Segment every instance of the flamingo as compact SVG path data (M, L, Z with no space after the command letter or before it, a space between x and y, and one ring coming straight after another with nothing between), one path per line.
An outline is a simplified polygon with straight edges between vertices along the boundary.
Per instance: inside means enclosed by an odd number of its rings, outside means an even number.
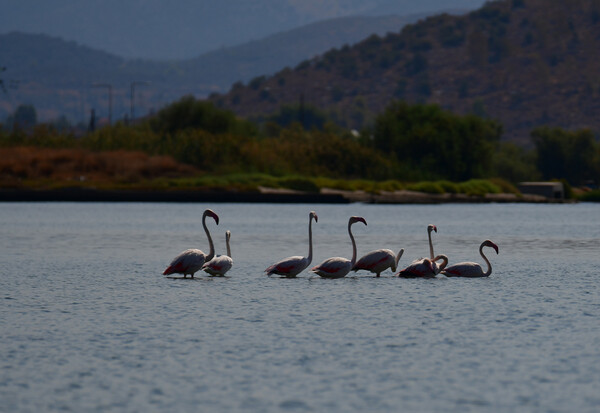
M490 262L484 254L483 251L483 247L492 247L498 255L499 251L498 246L490 240L486 240L479 246L479 252L488 266L488 270L484 273L482 267L478 263L472 262L464 262L453 265L444 269L441 273L449 277L488 277L492 271L492 267Z
M352 259L350 260L340 257L335 257L327 259L320 264L310 270L325 278L340 278L347 275L353 267L356 261L356 245L355 240L351 231L351 226L357 222L361 222L367 225L366 220L361 217L353 216L349 218L348 227L348 231L352 244L353 250Z
M187 249L174 258L170 264L163 273L163 275L168 275L176 273L183 274L185 279L189 273L194 278L194 273L200 270L205 262L211 260L214 256L214 245L209 231L206 225L206 217L209 216L213 218L218 226L219 222L219 216L211 210L208 209L204 211L202 218L202 224L208 239L210 248L209 254L207 255L202 251L198 249Z
M219 255L215 257L211 260L207 262L202 266L202 270L203 270L213 276L224 276L227 271L232 267L233 263L230 246L230 242L231 232L226 230L226 243L227 255Z
M312 258L312 219L314 218L315 222L318 222L318 217L315 211L311 211L309 214L309 251L307 257L297 256L288 257L268 267L265 271L267 275L276 274L288 277L295 277L311 264Z
M375 273L376 277L380 277L380 273L389 268L394 272L396 271L397 265L405 250L401 248L397 255L394 255L393 251L389 249L378 249L370 252L361 257L352 268L353 271L366 270Z
M442 254L437 256L433 259L425 258L418 260L413 261L409 266L402 270L397 274L399 277L408 278L415 278L419 277L424 278L428 278L435 277L440 271L444 269L448 262L447 256ZM438 266L436 261L443 260L442 265Z
M444 255L434 256L434 252L431 233L432 231L437 232L437 227L430 223L427 228L430 253L430 258L419 258L415 260L406 268L398 273L397 276L408 277L434 276L440 273L444 269L448 262L448 258ZM444 260L443 265L438 265L437 263L440 259Z

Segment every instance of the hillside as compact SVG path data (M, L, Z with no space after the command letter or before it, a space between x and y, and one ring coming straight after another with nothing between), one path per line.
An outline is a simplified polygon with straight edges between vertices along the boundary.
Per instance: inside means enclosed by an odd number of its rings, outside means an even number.
M291 66L334 47L358 42L372 33L398 32L404 24L416 21L421 15L403 17L391 16L342 18L323 21L231 48L224 48L189 60L167 61L130 60L75 43L44 35L34 35L15 32L0 36L0 67L8 68L2 75L5 84L9 85L8 96L0 91L0 122L21 103L34 104L42 121L55 118L63 114L75 122L85 122L91 108L95 108L100 117L107 117L107 90L89 87L94 83L111 84L113 89L113 119L129 112L130 98L130 82L135 81L151 82L137 89L139 113L146 113L188 94L204 97L210 93L227 91L237 80L244 82L260 75L273 73L284 67Z
M372 36L354 46L333 50L302 63L292 70L287 69L265 79L257 79L245 86L237 84L225 95L212 97L214 102L243 116L258 116L274 112L283 104L297 103L301 99L328 112L346 126L360 128L395 99L417 102L438 103L443 107L459 113L474 113L500 120L504 126L506 139L527 144L532 127L544 124L571 129L588 127L600 131L600 81L597 75L600 71L600 3L594 0L506 0L487 3L483 8L463 16L442 15L429 18L405 27L400 34L390 34L384 37Z
M0 2L3 6L0 15L0 34L16 31L32 34L44 34L87 45L92 48L127 58L139 58L159 60L189 59L222 47L231 47L320 21L352 16L406 15L420 13L432 13L448 8L447 0L230 0L219 2L188 0L171 1L167 0L87 0L83 1L63 0L21 0ZM484 0L453 0L452 8L473 9L483 4Z

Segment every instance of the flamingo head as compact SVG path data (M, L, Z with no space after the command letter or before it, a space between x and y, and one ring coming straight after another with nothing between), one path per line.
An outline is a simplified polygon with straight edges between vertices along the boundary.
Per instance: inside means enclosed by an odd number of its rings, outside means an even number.
M488 240L484 241L483 245L489 247L493 248L496 252L497 254L499 253L499 249L497 245L493 242L491 240Z
M349 224L351 225L357 222L361 222L367 225L367 224L366 220L363 217L353 216L349 218Z
M217 214L213 211L209 209L206 209L203 215L204 217L208 216L212 217L215 221L218 226L219 222L219 218Z
M226 241L228 242L230 240L231 236L231 233L228 229L226 232Z
M309 214L309 219L313 219L314 217L315 222L318 222L318 217L315 211L311 211Z
M437 234L437 227L435 225L431 224L429 224L427 228L428 233L432 233L430 232L435 231Z

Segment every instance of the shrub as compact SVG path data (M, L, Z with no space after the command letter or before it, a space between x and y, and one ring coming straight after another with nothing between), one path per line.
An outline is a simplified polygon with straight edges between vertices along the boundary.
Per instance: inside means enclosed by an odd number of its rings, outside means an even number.
M295 177L282 178L279 182L278 182L280 186L286 188L295 190L315 193L319 193L319 187L315 184L313 180L307 178Z
M442 180L437 182L442 188L446 194L447 193L455 194L459 192L459 188L457 184L450 181L444 180Z
M408 188L409 190L427 193L432 194L444 194L445 192L444 188L437 182L428 181L424 181L409 185Z
M588 192L587 192L579 196L578 199L583 202L600 202L600 190L593 190Z
M468 181L458 184L459 189L461 193L468 195L475 196L483 196L487 194L492 194L501 193L500 188L488 180L477 179L473 179Z

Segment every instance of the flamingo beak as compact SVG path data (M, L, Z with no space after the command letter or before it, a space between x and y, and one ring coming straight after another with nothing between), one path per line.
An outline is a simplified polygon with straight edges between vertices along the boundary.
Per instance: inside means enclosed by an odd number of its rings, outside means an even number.
M211 215L214 219L217 225L219 224L219 218L217 214L213 212Z

